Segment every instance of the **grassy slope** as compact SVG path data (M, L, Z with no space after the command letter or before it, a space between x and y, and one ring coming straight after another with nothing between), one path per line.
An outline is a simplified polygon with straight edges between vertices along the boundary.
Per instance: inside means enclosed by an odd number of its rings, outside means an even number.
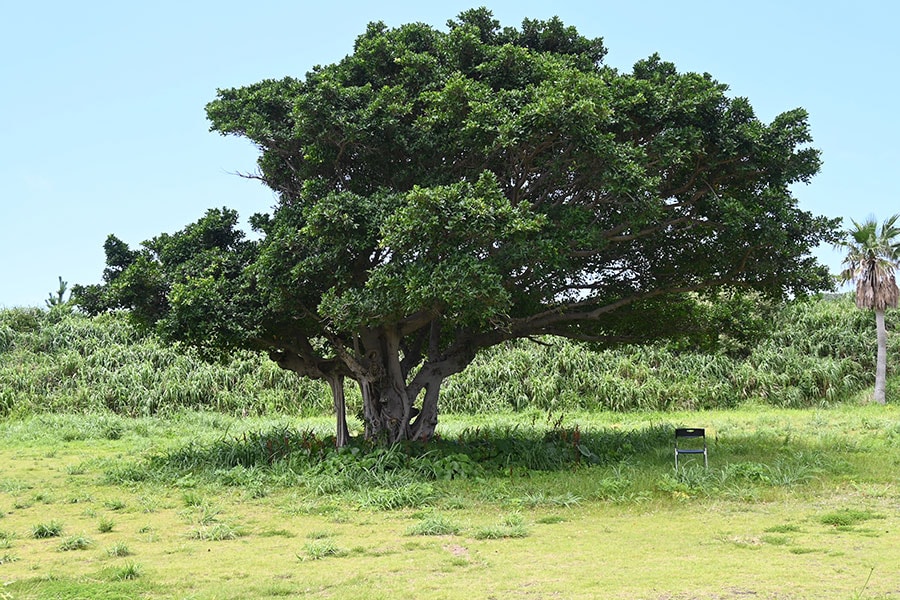
M428 482L432 492L422 502L390 511L364 507L367 499L401 493L405 484L395 477L338 494L290 461L228 469L171 467L147 459L243 439L243 433L269 430L287 423L190 412L169 419L59 416L29 417L0 425L0 510L2 591L16 598L269 598L302 596L313 598L707 598L853 598L873 572L862 598L894 597L900 590L895 567L900 561L900 494L895 475L900 464L900 413L896 407L845 407L815 411L756 408L696 413L577 414L557 424L523 415L446 419L440 429L446 441L478 428L485 443L502 443L503 432L515 431L525 440L533 431L546 438L577 427L594 450L601 453L604 440L631 431L633 444L610 462L544 471L523 468L487 470L481 478ZM672 470L671 445L655 431L679 423L708 426L711 431L711 469ZM409 535L414 527L436 523L458 527L456 534L436 536ZM61 537L33 539L33 527L56 519L63 527ZM60 551L60 543L73 536L91 538L85 550ZM327 420L290 422L293 426L327 432ZM124 544L131 555L110 557L110 548ZM103 520L114 523L111 532L99 533Z

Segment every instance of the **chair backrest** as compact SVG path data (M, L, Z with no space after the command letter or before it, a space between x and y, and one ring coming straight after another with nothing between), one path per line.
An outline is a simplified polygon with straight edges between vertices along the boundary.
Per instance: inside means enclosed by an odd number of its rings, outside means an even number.
M683 454L690 455L703 455L704 465L708 469L707 442L704 428L675 428L675 468L678 469L679 461L679 455ZM683 447L679 447L679 438L690 438L702 440L702 448L699 443L688 444L687 448Z
M701 437L705 437L705 428L675 428L675 437L677 438L686 437L684 438Z

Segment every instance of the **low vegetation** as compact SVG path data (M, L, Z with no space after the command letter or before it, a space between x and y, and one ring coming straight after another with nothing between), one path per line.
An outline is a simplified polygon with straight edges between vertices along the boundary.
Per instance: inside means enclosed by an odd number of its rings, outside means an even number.
M439 428L441 438L428 446L386 449L358 443L339 451L330 446L331 418L243 417L206 412L181 412L163 417L102 416L122 434L110 441L96 425L99 415L33 415L0 423L0 504L3 547L0 562L4 592L15 598L368 598L414 597L422 593L449 598L480 597L519 598L524 588L536 597L597 598L689 597L888 598L896 588L898 501L896 470L900 464L900 415L896 406L843 406L805 410L752 406L720 411L547 414L535 410L486 416L448 416ZM710 469L690 457L677 472L673 469L672 427L703 424L709 431ZM394 569L412 569L417 577L394 578ZM267 450L286 435L289 443L276 453ZM98 534L98 523L113 523L114 528Z
M873 385L875 358L872 314L856 309L849 295L833 299L815 299L767 309L740 306L733 308L739 332L715 341L705 353L664 345L595 351L580 343L553 339L548 346L522 340L483 352L470 367L443 384L441 414L472 414L514 410L664 410L729 408L749 401L784 407L816 407L837 403ZM328 414L332 405L327 385L299 378L260 356L239 353L226 362L211 365L186 349L166 345L134 328L123 314L87 318L58 307L48 312L37 309L0 310L0 415L25 415L37 412L109 412L132 416L166 415L184 409L206 409L241 415ZM96 423L98 434L114 440L122 433L106 418ZM362 410L358 390L348 387L349 414ZM888 311L889 329L900 329L898 311ZM900 353L900 339L894 338L888 354ZM898 392L896 380L889 382L888 399Z
M889 379L887 407L866 403L874 358L870 318L846 297L778 306L766 319L777 326L740 339L720 339L703 354L665 345L602 352L568 342L510 344L487 353L449 383L437 438L428 443L376 448L356 436L349 446L336 450L328 392L247 354L213 366L137 331L120 314L89 319L57 309L0 311L0 461L0 574L3 593L15 598L314 598L473 597L660 598L888 598L896 592L900 435L896 377ZM679 425L707 427L711 467L688 456L680 470L673 469L672 429ZM359 435L363 423L351 417L350 430Z

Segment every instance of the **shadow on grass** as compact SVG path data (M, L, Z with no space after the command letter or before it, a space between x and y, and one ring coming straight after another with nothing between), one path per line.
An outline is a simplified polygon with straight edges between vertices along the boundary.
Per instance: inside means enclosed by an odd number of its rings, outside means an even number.
M468 429L453 438L437 438L425 443L409 442L384 448L356 438L348 447L336 449L332 436L318 436L310 430L298 430L280 426L266 430L223 437L210 443L191 442L179 448L151 457L148 466L154 470L175 472L231 469L237 467L252 469L281 468L311 468L332 462L363 464L365 470L383 471L409 468L419 471L432 471L431 475L438 479L465 477L475 470L481 474L495 470L518 469L544 471L566 470L583 465L608 465L670 453L672 428L666 425L655 425L627 431L612 429L581 431L579 427L543 429L517 425Z
M298 430L283 426L232 436L224 436L210 443L189 442L183 446L149 458L146 467L152 472L177 476L189 472L197 474L221 472L239 468L263 472L270 471L302 473L311 471L317 473L346 470L376 475L407 470L429 479L458 479L527 471L563 471L589 465L612 466L626 464L633 466L660 469L671 466L673 449L673 424L658 423L635 429L600 428L583 431L577 426L543 428L525 425L468 428L453 438L438 438L425 443L406 443L384 448L356 438L347 448L335 449L333 437L317 435L309 430ZM808 465L803 479L828 462L820 447L807 441L755 432L730 439L710 439L711 466L746 479L778 478L780 468L785 480L793 478L783 473L787 463ZM125 480L139 481L149 478L146 470L120 465Z

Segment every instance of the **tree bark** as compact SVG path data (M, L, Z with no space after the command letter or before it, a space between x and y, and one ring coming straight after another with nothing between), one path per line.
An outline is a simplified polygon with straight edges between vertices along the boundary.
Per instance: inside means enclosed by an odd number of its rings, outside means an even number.
M344 380L343 375L336 374L326 377L332 393L336 418L336 439L335 444L338 448L346 446L349 442L350 438L346 420L346 404L343 384Z
M426 384L422 408L415 420L411 425L410 439L418 441L427 441L433 438L438 420L438 402L441 380L437 379Z
M408 421L404 421L405 403L399 394L394 390L385 387L382 382L361 382L360 386L363 395L364 415L366 423L366 438L386 445L390 445L407 439L407 429Z
M434 436L438 418L438 406L440 387L446 378L461 371L474 359L476 344L467 343L469 338L455 340L453 344L441 348L441 328L438 320L433 320L427 329L405 333L397 328L370 329L363 332L354 342L353 346L346 345L338 350L338 355L359 385L362 396L366 439L386 446L409 440L426 441ZM427 356L423 351L427 345Z
M887 335L885 323L885 310L875 310L877 335L877 351L874 399L878 404L885 404L886 384L886 365L887 343Z
M415 378L409 384L388 374L373 381L365 379L358 380L363 399L364 415L367 439L389 445L408 440L426 441L432 438L437 424L439 389L442 382L446 375L439 370L423 365ZM415 406L423 390L421 409Z

